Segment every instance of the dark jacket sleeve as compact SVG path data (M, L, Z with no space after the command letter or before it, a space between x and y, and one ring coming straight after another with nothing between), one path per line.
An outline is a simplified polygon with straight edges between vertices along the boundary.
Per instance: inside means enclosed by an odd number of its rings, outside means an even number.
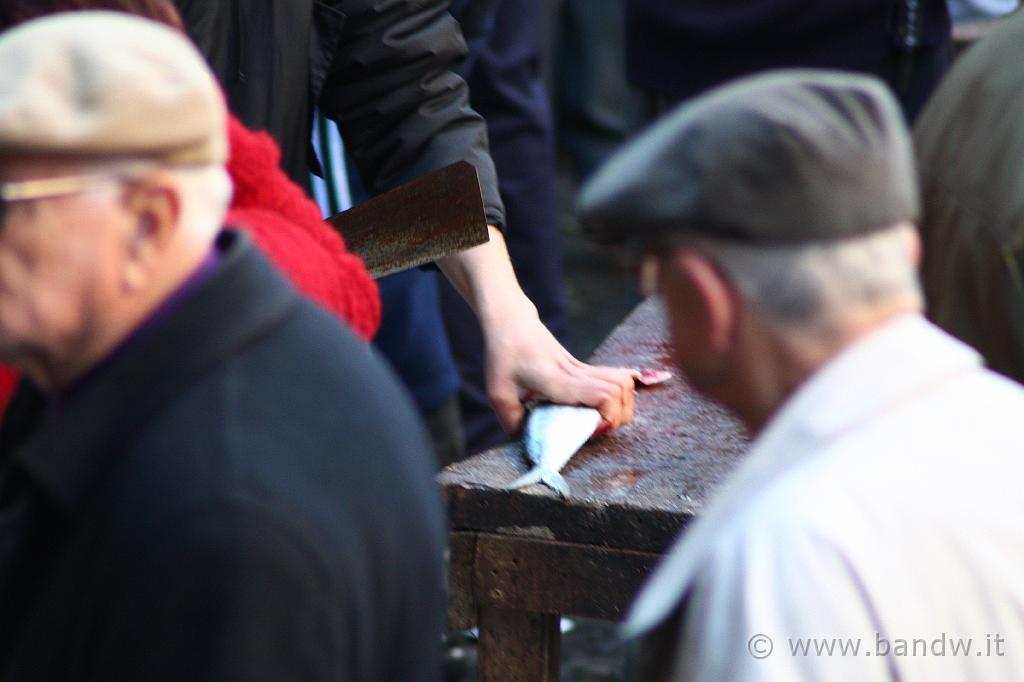
M337 0L334 4L345 16L342 33L336 40L319 36L318 45L335 47L318 103L322 111L339 124L348 149L355 159L369 192L377 194L461 159L471 162L478 170L488 222L504 228L505 220L493 162L489 156L486 125L481 116L470 107L467 83L453 71L467 51L459 26L447 10L447 0Z
M349 629L342 622L347 600L337 591L343 583L325 569L316 552L293 531L276 523L229 511L202 514L201 521L175 523L111 563L102 620L96 625L92 664L83 673L83 680L256 680L355 679L346 650Z

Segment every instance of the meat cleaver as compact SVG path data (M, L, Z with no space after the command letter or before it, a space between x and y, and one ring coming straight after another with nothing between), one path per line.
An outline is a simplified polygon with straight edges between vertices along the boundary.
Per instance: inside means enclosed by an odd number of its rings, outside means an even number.
M435 171L332 217L326 221L341 233L349 249L361 257L372 276L376 278L429 263L488 241L489 237L477 171L469 162L461 161Z

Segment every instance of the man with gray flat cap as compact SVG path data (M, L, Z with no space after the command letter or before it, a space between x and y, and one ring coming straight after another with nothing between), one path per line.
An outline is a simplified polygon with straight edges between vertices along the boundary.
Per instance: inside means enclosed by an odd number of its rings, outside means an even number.
M0 354L25 375L0 428L0 680L396 680L432 682L440 678L443 522L430 451L408 400L376 357L329 314L301 297L242 234L222 225L232 186L226 172L227 116L223 95L200 55L185 36L165 26L120 13L82 11L34 20L0 35Z
M747 458L664 559L635 601L624 627L627 637L645 636L639 680L1024 680L1024 497L1020 493L1024 462L1020 436L1024 389L984 368L977 353L924 320L916 271L918 198L910 141L894 99L874 78L823 71L781 71L725 85L675 111L613 158L582 191L584 217L637 248L667 308L676 361L695 388L731 408L756 436Z

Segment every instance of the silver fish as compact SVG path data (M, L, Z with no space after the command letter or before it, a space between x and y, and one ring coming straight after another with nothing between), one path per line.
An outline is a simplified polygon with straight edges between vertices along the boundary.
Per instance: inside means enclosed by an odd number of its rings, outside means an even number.
M524 440L527 456L534 466L530 471L508 485L507 489L517 489L542 482L556 491L563 497L569 497L570 488L560 472L576 452L594 435L611 428L595 408L544 403L533 408L527 419ZM673 377L672 372L661 370L636 370L634 378L637 384L648 387L667 382Z
M602 417L595 408L549 404L542 404L532 410L527 419L524 440L527 456L534 466L529 472L508 485L508 489L515 489L539 483L545 484L557 491L562 497L568 497L571 491L560 471L571 458L595 433L602 426Z

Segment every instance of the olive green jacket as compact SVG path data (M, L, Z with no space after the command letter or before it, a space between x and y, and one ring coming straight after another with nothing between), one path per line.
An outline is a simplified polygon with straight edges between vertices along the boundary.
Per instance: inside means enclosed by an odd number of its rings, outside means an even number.
M924 245L923 277L929 317L951 333L979 349L992 369L1024 382L1024 13L1017 13L961 58L920 115L913 134L919 162L924 210L921 227Z

